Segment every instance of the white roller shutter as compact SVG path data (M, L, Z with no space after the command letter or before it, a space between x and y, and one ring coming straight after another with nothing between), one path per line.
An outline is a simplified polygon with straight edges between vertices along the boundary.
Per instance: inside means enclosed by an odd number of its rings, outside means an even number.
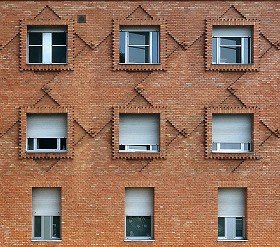
M159 141L160 131L159 127L160 125L160 118L159 114L120 114L120 125L119 144L122 145L159 145Z
M213 29L213 37L251 37L252 35L252 30L249 26L245 27L239 26L215 26Z
M153 204L154 192L153 188L126 188L125 193L125 215L128 216L152 216L153 214Z
M252 137L252 118L251 114L213 114L212 125L212 141L216 143L251 143Z
M243 217L245 216L246 196L246 190L242 188L224 188L218 190L218 216L221 217Z
M27 114L27 138L67 138L67 114Z
M34 216L61 216L61 189L59 188L33 188L32 195L32 211Z

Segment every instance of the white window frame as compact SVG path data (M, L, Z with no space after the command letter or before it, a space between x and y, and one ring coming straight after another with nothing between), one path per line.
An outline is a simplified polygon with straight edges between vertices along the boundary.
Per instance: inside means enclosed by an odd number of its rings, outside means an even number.
M212 146L213 148L214 144L218 147L217 148L215 151L212 147L212 152L215 153L245 153L252 152L252 143L219 143L214 143L213 141ZM221 148L221 144L238 144L240 145L240 149L229 149ZM246 144L250 147L249 149L245 148L246 146Z
M159 50L160 48L160 35L159 28L147 27L133 26L131 27L127 26L123 26L125 27L121 27L120 31L125 33L125 62L119 64L159 64L160 62ZM136 46L143 47L149 47L149 62L145 63L140 63L130 62L129 59L129 47L138 47ZM149 34L149 44L145 45L144 44L140 45L130 45L129 40L129 33L131 32L148 32ZM158 42L157 57L158 63L154 63L152 62L153 52L153 37L152 32L158 32Z
M219 216L219 218L224 218L225 220L225 235L224 237L220 236L218 236L218 240L245 240L245 218L244 216L236 217L227 217ZM243 229L243 235L242 237L236 236L236 222L237 218L242 218L243 222L242 231Z
M253 118L254 118L253 114L249 113L229 113L225 114L213 113L212 116L212 153L252 153L253 151L253 144L252 146L253 138ZM237 140L232 140L233 136L233 133L229 132L223 133L225 137L229 138L221 142L221 137L217 137L222 134L217 131L217 126L221 127L221 119L225 119L232 115L233 117L228 123L228 125L233 125L234 121L238 117L243 117L242 115L249 117L247 118L249 119L243 118L245 119L239 119L239 120L244 126L244 121L245 125L248 129L249 124L246 121L250 120L250 132L242 132L243 134L243 138L240 139L240 136L237 135L235 129L235 136L238 136ZM238 144L240 145L240 149L234 148L230 149L222 147L222 144ZM220 117L220 121L216 120L217 121L214 121L215 117L216 114L218 119ZM243 139L246 135L250 135L247 140ZM232 137L228 137L228 133L231 133ZM243 129L238 129L239 132ZM244 142L237 142L239 141L246 141ZM216 149L214 149L214 146L216 146ZM236 126L238 124L234 124ZM225 124L223 124L224 128ZM238 126L241 128L242 124L241 126ZM223 137L222 140L224 139Z
M65 28L61 28L41 27L28 27L27 50L27 55L26 60L27 58L27 64L67 64L68 57L66 56L68 55L67 48L67 29ZM52 60L52 47L66 47L66 52L65 56L66 58L66 62L64 63L53 63ZM43 47L42 48L42 62L40 63L33 63L29 62L29 47L37 47L39 46ZM52 42L52 33L66 33L66 44L64 45L53 45ZM36 33L42 33L42 45L30 45L29 42L29 33Z
M124 233L125 237L125 241L153 241L154 237L154 224L153 220L154 216L154 188L144 188L138 187L140 188L126 188L125 197L125 215L124 219L125 223L125 231ZM151 232L151 236L128 236L126 235L127 231L127 227L126 220L127 222L127 217L150 217L151 219L151 226L150 224ZM127 197L128 190L132 190L137 191L133 193L138 193L142 194L144 190L145 196L143 200L143 195L141 196L136 196L137 200L133 202L133 207L132 205L133 213L131 210L131 205L127 208L127 200L131 203L131 197L129 197L130 199L129 201ZM145 199L146 201L148 197L151 201L148 200L148 205L146 204ZM144 205L143 203L144 200Z
M26 153L39 153L48 152L59 153L63 153L67 152L68 146L68 138L67 134L68 128L67 126L68 122L68 115L65 113L38 113L33 114L27 114L26 129ZM55 149L44 149L38 148L38 139L56 139L57 145ZM61 149L61 144L63 138L66 142L66 149ZM33 140L33 149L30 149L29 143L28 141L29 139ZM49 123L52 128L45 128L43 131L43 127L49 126L46 123L46 121L52 119ZM60 129L58 133L52 131ZM40 119L40 115L42 115L42 119ZM39 115L36 117L34 116Z
M125 114L121 113L120 116L119 126L120 130L119 135L119 152L139 152L145 153L147 152L152 153L156 153L160 152L160 114L156 113L147 114L137 113L130 114L130 113ZM137 136L131 140L123 140L128 136L129 130L131 132L130 125L128 127L128 123L134 125L135 121L133 116L137 115L138 119L138 123L143 120L142 126L146 124L146 126L153 127L157 128L158 133L152 132L153 131L147 132L143 132L139 133L139 128L135 129L135 126L131 128L134 128L134 133L137 133ZM142 136L148 137L146 136L153 137L152 140L140 140ZM126 122L122 122L122 114L124 118L129 119L131 114L131 123L128 119ZM152 115L152 121L156 122L158 121L157 126L151 123L151 118L148 117L148 115ZM149 119L145 119L146 116ZM151 126L148 125L151 124ZM151 143L145 143L150 142Z
M224 34L222 35L217 35L213 34L212 38L216 38L217 39L216 46L216 63L214 63L214 59L212 59L212 64L252 64L252 33L251 35L247 34L244 30L241 30L245 28L243 27L235 27L233 32L226 30L226 28L231 28L231 26L229 27L225 27ZM241 63L228 63L221 61L220 51L221 47L241 47ZM241 39L241 45L222 45L221 42L221 38L232 38L232 37ZM249 37L250 50L249 52L248 63L245 63L245 39ZM236 34L238 33L238 29L240 29L240 35ZM213 31L214 32L215 32L215 28L214 26ZM245 29L250 29L249 27ZM219 26L216 28L220 28Z
M136 144L132 144L128 145L121 145L125 147L125 149L123 150L119 150L119 152L157 152L161 151L159 149L159 145L157 144L150 144L144 145L140 144L142 145ZM138 147L140 148L133 148L134 146ZM145 148L148 147L147 149ZM141 148L142 147L144 148Z
M63 138L52 137L44 138L39 137L37 138L27 138L27 150L25 151L30 152L39 152L37 153L42 152L67 152L67 138L65 138L66 140L66 149L62 149L60 148L61 146L61 139L65 139ZM55 149L41 149L37 148L38 146L38 140L36 139L48 139L50 138L57 139L57 148ZM28 149L28 139L33 139L33 149Z
M32 240L45 241L57 241L55 240L61 241L62 238L54 237L53 236L53 217L59 217L60 223L59 230L60 228L60 237L61 235L61 216L45 216L35 215L37 216L33 216L32 229ZM41 217L41 237L35 237L35 217ZM45 217L50 217L50 222L49 229L45 229L45 225L44 223ZM49 235L52 237L50 239L46 239L44 236L46 231L49 231Z

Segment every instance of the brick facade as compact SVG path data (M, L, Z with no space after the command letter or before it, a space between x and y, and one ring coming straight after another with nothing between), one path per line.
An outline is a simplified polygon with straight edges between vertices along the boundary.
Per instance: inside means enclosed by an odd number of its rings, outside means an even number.
M1 107L0 130L0 246L150 246L167 247L190 246L195 247L280 246L280 175L279 171L280 145L280 54L280 1L225 1L70 1L16 1L0 1L0 87L0 103ZM253 113L253 153L241 155L220 155L211 153L211 113ZM26 117L27 113L68 113L68 153L28 154L26 150ZM160 153L128 154L118 152L119 113L160 113ZM253 65L211 65L211 34L213 25L244 25L253 26ZM156 25L160 27L160 65L119 65L119 25ZM62 241L32 241L32 187L61 187ZM40 26L67 26L68 63L64 65L27 65L27 30L29 25ZM154 204L153 241L125 241L125 189L129 187L154 187ZM218 188L246 188L246 241L218 241Z

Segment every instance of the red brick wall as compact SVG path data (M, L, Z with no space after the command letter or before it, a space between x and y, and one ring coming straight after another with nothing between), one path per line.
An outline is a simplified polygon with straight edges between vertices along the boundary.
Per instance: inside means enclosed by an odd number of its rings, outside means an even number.
M280 190L279 185L280 131L279 103L280 95L280 28L280 2L276 1L246 1L33 1L0 1L0 109L0 246L167 246L171 247L186 246L204 247L225 246L275 247L280 246ZM113 159L114 140L114 107L140 109L164 109L164 134L162 138L165 146L164 158L159 159L138 156L131 159ZM254 119L254 129L257 133L257 159L251 159L244 156L221 159L211 159L205 154L207 150L207 116L205 108L215 109L258 108L257 119ZM21 152L23 123L20 108L39 109L43 107L50 109L74 109L71 116L72 136L71 157L25 157ZM255 70L233 67L227 70L207 70L207 23L217 19L245 23L251 19L255 21L254 37L257 51L254 55L259 67ZM119 20L135 23L159 21L163 28L161 49L163 66L159 68L133 66L128 70L117 67L114 43L118 38L114 32L114 24ZM26 23L32 22L47 25L54 23L66 23L73 29L69 30L70 66L47 66L28 67L25 62ZM32 242L32 187L62 187L62 242ZM154 242L124 242L124 209L125 187L154 187ZM247 187L246 225L248 242L217 242L217 229L218 187ZM86 15L86 23L77 23L77 15Z

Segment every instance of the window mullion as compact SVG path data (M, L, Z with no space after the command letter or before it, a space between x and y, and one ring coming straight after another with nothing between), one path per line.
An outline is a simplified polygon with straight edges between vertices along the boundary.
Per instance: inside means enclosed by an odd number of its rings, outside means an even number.
M152 60L152 48L153 50L152 43L152 32L149 32L149 63L150 63L154 62Z
M52 62L52 33L43 33L43 64L51 64Z

